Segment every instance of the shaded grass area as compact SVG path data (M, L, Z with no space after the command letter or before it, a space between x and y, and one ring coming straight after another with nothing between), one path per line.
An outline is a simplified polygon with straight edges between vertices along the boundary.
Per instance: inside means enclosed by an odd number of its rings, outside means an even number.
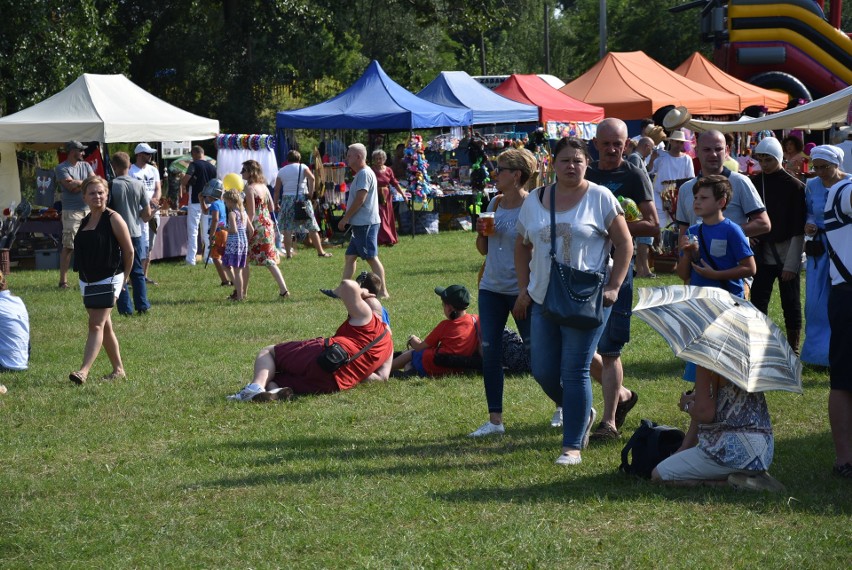
M1 376L11 391L0 401L0 565L6 568L59 567L360 567L367 568L524 567L846 567L850 560L849 535L852 495L848 484L830 475L833 453L826 419L827 374L821 369L805 368L805 395L768 394L776 435L774 475L787 486L787 494L774 496L706 488L666 489L617 473L622 442L588 448L579 467L564 470L552 464L560 449L560 432L548 426L553 407L529 375L507 378L505 405L506 436L476 441L465 436L488 418L480 376L454 376L439 380L412 379L365 385L348 392L268 405L232 404L224 400L248 380L257 349L279 341L327 335L344 319L340 304L318 293L339 281L343 251L333 247L334 258L321 260L307 250L281 265L294 299L281 301L268 271L253 269L247 303L229 304L213 268L185 267L173 262L154 263L151 274L161 283L149 291L154 307L147 317L114 318L129 379L114 385L97 381L75 388L66 378L79 365L87 325L78 290L56 291L57 272L14 272L8 281L29 307L33 336L31 371ZM453 232L403 239L395 248L381 249L392 296L388 303L398 350L410 333L425 335L442 317L434 286L462 283L473 291L480 261L470 233ZM625 353L626 384L641 396L625 427L628 436L643 417L685 428L687 417L676 409L682 366L659 336L634 318L633 339ZM109 373L109 362L101 355L90 378ZM671 276L638 285L676 283ZM774 319L780 317L777 298L770 309ZM599 387L594 388L595 406L602 406Z

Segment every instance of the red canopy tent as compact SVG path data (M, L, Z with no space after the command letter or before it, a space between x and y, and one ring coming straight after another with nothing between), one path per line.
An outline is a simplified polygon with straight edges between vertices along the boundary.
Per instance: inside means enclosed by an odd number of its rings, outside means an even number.
M539 108L539 119L542 124L550 121L563 122L580 122L597 123L604 119L604 108L582 102L557 90L536 75L530 75L512 74L500 85L494 89L495 92L508 98L519 102L534 105Z
M700 53L696 52L673 71L687 78L717 90L733 94L739 97L741 110L753 105L765 106L769 111L774 112L784 110L787 106L789 98L787 94L758 87L748 83L726 73L704 57Z
M585 102L604 107L607 117L617 117L624 120L636 120L652 116L656 110L667 105L684 106L694 115L715 115L738 114L741 110L738 96L713 89L684 77L667 68L640 51L632 52L611 52L581 76L561 88L561 92Z

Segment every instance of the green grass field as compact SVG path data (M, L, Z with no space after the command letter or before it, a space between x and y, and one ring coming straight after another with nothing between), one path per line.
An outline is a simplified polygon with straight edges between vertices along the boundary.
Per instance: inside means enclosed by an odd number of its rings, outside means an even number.
M844 568L852 563L852 487L830 474L833 456L826 411L828 380L825 370L804 368L804 395L768 394L776 437L776 456L771 472L788 487L785 495L754 494L723 488L668 489L617 473L621 447L642 417L685 428L687 416L676 409L682 366L661 338L636 318L624 359L627 386L641 394L638 405L628 417L622 442L590 447L577 468L561 468L552 463L560 451L560 431L548 426L553 407L530 376L508 378L504 406L507 435L479 441L465 436L488 418L481 376L460 376L434 380L398 380L360 386L348 392L265 405L230 403L224 399L247 383L257 349L276 342L330 334L344 318L342 306L317 291L339 281L343 250L332 247L333 259L321 259L305 248L282 266L293 299L281 301L268 271L254 268L247 303L227 303L214 269L157 262L150 273L161 285L149 289L153 307L147 317L113 317L129 379L111 385L95 379L111 370L102 353L84 387L71 385L66 376L80 365L87 321L78 290L57 291L58 271L15 271L8 277L12 291L24 299L30 312L33 352L30 371L0 376L10 392L0 399L0 568L128 568L132 567L281 568ZM392 297L387 304L399 350L409 334L426 335L442 316L434 286L461 283L473 290L480 261L471 233L447 232L432 236L403 237L399 246L381 250ZM677 278L669 276L643 284L674 284ZM593 397L599 411L603 403L597 385ZM771 313L778 322L777 298Z

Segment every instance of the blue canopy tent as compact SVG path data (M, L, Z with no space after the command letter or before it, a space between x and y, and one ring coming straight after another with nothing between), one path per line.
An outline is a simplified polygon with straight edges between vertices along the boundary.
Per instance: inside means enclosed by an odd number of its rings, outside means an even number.
M514 101L496 93L484 86L462 71L444 71L416 95L433 103L446 106L473 110L473 124L478 125L506 123L537 123L539 119L538 107Z
M442 106L422 99L411 93L389 78L377 61L373 60L359 79L338 95L320 104L297 110L278 112L276 116L276 129L340 129L398 131L456 126L466 126L472 124L472 111L467 108Z

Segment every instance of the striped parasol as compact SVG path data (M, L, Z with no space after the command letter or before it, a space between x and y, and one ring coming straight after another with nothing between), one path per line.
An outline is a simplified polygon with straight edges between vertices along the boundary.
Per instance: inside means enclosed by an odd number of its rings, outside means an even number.
M750 303L719 288L683 286L640 288L638 303L633 312L660 334L669 344L677 357L716 372L748 392L780 390L802 393L801 375L802 365L777 325Z

